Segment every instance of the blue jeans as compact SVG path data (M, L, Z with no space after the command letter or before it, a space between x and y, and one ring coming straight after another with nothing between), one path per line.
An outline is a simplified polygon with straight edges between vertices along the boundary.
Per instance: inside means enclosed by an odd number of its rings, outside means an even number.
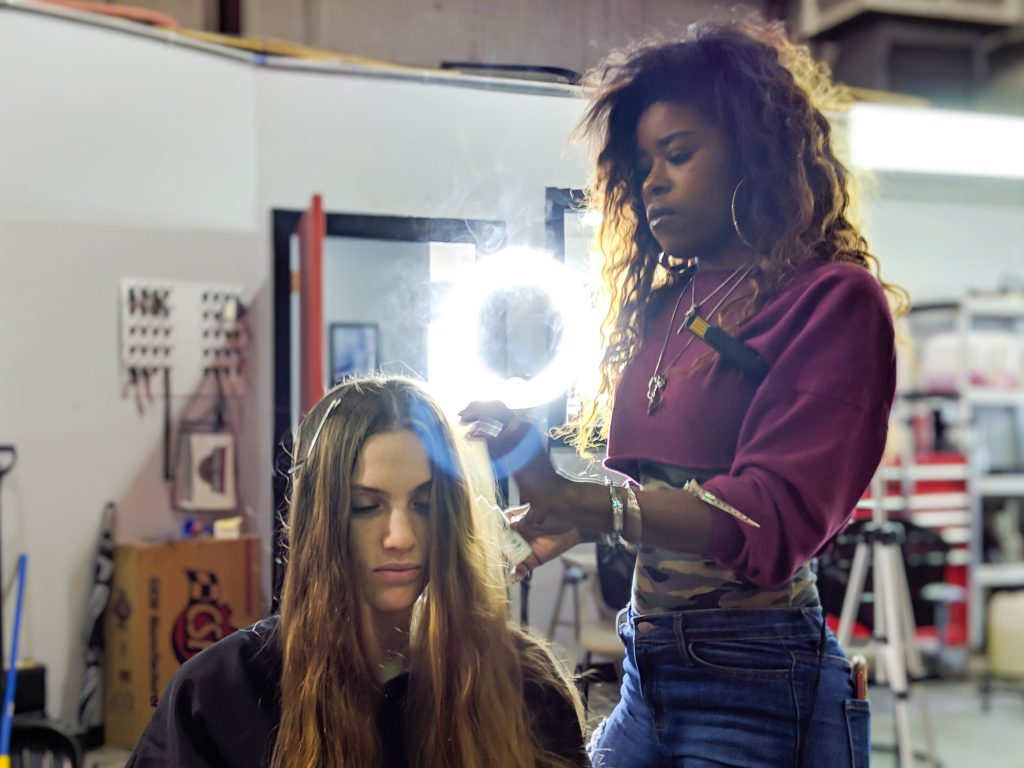
M618 632L626 648L620 702L595 732L588 749L595 768L709 768L716 766L771 768L796 766L805 721L811 709L821 627L821 608L696 610L637 617L631 606L619 613ZM866 768L869 764L869 702L855 699L850 665L833 635L829 631L803 762L804 768Z

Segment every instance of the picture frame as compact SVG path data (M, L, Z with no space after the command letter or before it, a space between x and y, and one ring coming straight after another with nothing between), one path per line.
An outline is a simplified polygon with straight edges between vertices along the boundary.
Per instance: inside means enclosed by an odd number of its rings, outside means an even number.
M375 323L332 323L329 327L329 365L331 386L348 377L369 374L376 370L379 364L379 326Z
M183 422L179 430L176 469L173 486L173 506L179 510L191 512L225 512L237 510L238 505L236 466L236 436L229 430L213 428L204 424Z

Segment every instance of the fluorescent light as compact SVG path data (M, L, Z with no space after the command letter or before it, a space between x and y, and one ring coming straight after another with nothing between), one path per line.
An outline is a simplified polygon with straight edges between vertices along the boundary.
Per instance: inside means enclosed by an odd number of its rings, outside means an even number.
M858 103L852 107L847 121L851 160L854 165L873 170L944 175L958 175L1024 179L1024 118L939 109Z

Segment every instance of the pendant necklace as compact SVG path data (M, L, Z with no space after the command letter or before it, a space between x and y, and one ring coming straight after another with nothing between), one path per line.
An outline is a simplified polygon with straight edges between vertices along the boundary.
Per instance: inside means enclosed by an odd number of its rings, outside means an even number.
M666 372L662 374L662 364L669 340L672 336L679 305L685 292L685 286L675 303L653 374L648 381L647 398L647 414L652 415L662 404L664 391L667 384L667 372L683 355L697 337L693 334L665 367ZM696 272L691 279L691 304L686 313L683 324L674 332L677 336L693 317L700 314L702 305L711 299L739 276L732 285L709 312L708 317L713 317L729 296L742 284L745 277L754 268L754 263L738 266L728 277L698 303L696 296Z

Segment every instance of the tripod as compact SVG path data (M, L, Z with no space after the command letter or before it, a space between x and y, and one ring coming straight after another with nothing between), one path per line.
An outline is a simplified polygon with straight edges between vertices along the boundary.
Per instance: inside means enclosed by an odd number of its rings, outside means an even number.
M874 622L870 646L876 649L876 678L879 683L887 683L893 695L897 743L898 765L902 768L911 768L915 757L925 760L934 768L941 768L936 756L933 732L925 698L920 691L915 691L919 707L926 748L926 753L915 755L912 744L909 706L912 689L911 680L924 676L924 666L920 653L914 644L916 629L901 544L904 540L904 528L900 525L889 521L884 506L884 489L879 472L872 481L872 500L861 503L872 510L872 523L864 528L857 541L847 589L844 597L837 638L842 647L847 648L851 638L854 619L862 600L870 556L873 561Z

